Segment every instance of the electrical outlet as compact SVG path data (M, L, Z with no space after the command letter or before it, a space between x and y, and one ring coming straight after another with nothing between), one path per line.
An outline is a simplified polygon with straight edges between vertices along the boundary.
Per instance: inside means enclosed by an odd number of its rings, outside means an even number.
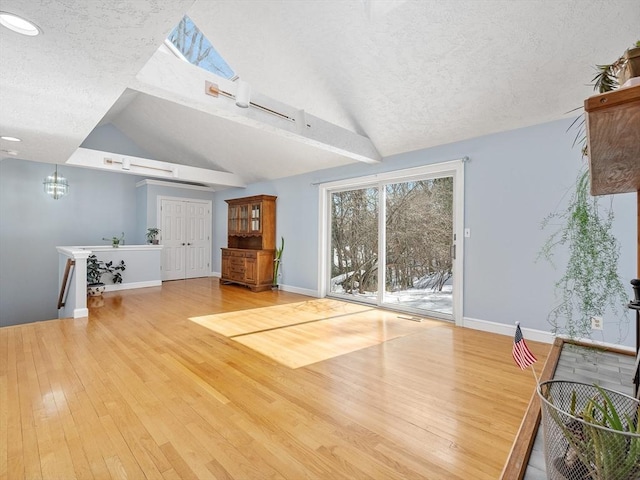
M591 328L594 330L603 330L603 321L602 317L597 316L593 316L592 318L591 316Z

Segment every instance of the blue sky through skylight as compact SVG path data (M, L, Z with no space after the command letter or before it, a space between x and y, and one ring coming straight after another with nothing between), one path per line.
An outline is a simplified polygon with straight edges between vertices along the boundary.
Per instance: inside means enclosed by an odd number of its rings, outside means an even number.
M169 35L168 39L173 45L183 56L190 63L222 77L232 80L237 76L231 68L215 49L211 43L190 18L185 15L180 22Z

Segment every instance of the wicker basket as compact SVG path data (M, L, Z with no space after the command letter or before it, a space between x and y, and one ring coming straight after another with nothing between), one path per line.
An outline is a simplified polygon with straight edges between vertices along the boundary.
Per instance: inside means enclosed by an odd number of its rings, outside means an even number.
M550 381L539 384L538 393L541 400L545 457L548 478L554 480L640 480L640 434L616 430L602 426L609 423L603 420L603 412L593 403L595 402L609 413L612 411L604 400L603 391L610 400L625 429L632 429L637 424L640 411L640 402L632 397L614 391L603 389L599 390L593 385L567 381ZM591 412L595 421L589 422L583 420L582 412Z

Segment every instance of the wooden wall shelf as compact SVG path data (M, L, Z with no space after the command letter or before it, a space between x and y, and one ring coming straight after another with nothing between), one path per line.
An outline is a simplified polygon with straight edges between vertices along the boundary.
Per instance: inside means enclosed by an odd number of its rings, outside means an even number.
M632 87L623 88L588 98L584 104L586 115L587 136L592 195L599 195L634 192L640 191L640 84Z

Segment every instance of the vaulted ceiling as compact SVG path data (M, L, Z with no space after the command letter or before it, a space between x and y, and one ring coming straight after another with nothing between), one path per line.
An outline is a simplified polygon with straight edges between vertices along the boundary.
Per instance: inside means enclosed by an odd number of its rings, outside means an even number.
M390 155L563 118L593 92L589 84L596 64L611 63L640 37L640 4L635 0L305 0L122 0L115 2L92 0L2 0L1 9L28 18L42 29L43 35L25 38L0 26L0 134L22 138L17 145L0 140L1 157L123 171L119 162L126 158L139 167L124 172L206 183L217 188L242 185L361 161L374 163ZM161 50L164 39L186 13L242 79L251 85L251 101L285 115L272 115L256 108L240 109L233 100L238 83L220 79ZM215 83L232 98L205 94L205 82ZM99 131L106 128L122 137L106 144ZM135 156L125 145L136 145L142 154Z

